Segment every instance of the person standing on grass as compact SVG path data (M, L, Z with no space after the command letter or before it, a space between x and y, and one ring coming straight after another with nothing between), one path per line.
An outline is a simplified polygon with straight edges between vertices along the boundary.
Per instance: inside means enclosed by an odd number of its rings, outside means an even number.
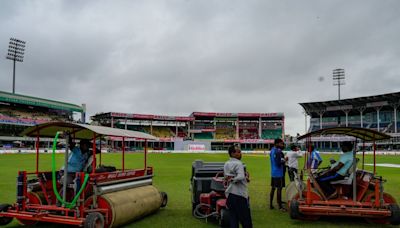
M294 144L292 144L290 148L292 150L287 153L285 158L287 159L288 171L289 178L291 182L293 182L295 177L298 173L298 159L302 157L302 154L298 146Z
M312 146L311 144L311 153L309 157L308 158L307 163L307 167L310 168L312 173L315 173L318 169L319 165L322 163L322 159L320 155L318 149L317 151L313 144Z
M274 147L272 148L270 153L271 171L271 181L270 204L270 209L274 209L273 205L273 201L275 190L277 190L277 200L279 208L279 210L283 211L287 211L286 210L282 205L282 189L285 185L285 178L284 173L285 159L282 150L284 147L284 143L282 139L275 139L274 143Z
M227 199L226 205L230 213L230 228L238 228L240 223L243 228L252 228L252 223L247 185L249 181L248 176L245 172L243 163L240 161L242 157L240 147L233 145L229 147L228 151L230 158L224 165L224 176L228 186L225 192Z

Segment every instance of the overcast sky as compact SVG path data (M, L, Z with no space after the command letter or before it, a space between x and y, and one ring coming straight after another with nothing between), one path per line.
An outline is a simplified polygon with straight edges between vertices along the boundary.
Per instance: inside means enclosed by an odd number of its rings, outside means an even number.
M395 0L357 1L295 1L206 0L166 1L44 1L3 0L0 4L0 62L0 90L12 92L12 61L6 59L9 38L14 37L27 41L24 63L17 63L16 75L16 89L17 93L79 104L86 103L89 116L99 112L120 112L167 115L188 115L193 111L216 112L283 112L286 117L286 132L291 134L304 133L304 116L298 103L337 99L337 87L332 86L332 69L344 67L346 74L346 84L342 89L342 98L348 98L394 92L398 92L400 88L400 16L400 1Z

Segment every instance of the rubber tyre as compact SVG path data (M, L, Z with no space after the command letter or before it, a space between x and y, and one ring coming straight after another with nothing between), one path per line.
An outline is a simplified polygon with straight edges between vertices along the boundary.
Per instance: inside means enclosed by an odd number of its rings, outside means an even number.
M161 194L160 192L162 201L161 205L161 208L163 208L167 206L168 200L168 196L166 192L161 192Z
M105 225L104 217L101 213L97 212L93 212L95 213L91 213L86 216L84 224L84 228L103 228Z
M398 205L396 204L396 200L389 194L384 192L383 195L384 203L386 203L390 204L388 208L388 209L392 211L392 215L390 217L378 218L365 218L366 221L371 224L389 224L393 222L399 224L399 218ZM372 190L367 194L366 192L363 202L374 202L375 200L375 194Z
M289 214L292 219L295 219L309 221L315 221L319 219L321 217L318 215L305 215L300 212L299 207L300 203L298 200L298 195L293 199L291 200L288 207L289 207ZM320 196L314 192L312 194L313 199L316 199ZM305 197L307 196L302 196Z
M43 202L45 202L44 196L42 192L28 192L27 195L28 200L29 204L36 204L43 205ZM39 222L34 220L18 219L17 217L17 221L21 224L27 226L34 226L39 224Z
M12 217L1 217L0 215L0 225L6 225L10 223L13 219ZM0 204L0 212L7 212L8 210L11 206L12 205L6 204Z
M389 210L390 210L392 214L389 219L390 224L395 225L399 225L400 223L400 209L398 205L396 204L390 204L389 206Z
M197 205L196 203L192 203L192 216L193 214L195 209Z
M289 214L291 219L301 219L302 216L300 212L299 211L299 203L296 199L292 199L290 202L289 207Z
M220 226L221 227L230 227L230 214L229 210L228 210L224 208L222 210L221 208L220 222L219 220Z

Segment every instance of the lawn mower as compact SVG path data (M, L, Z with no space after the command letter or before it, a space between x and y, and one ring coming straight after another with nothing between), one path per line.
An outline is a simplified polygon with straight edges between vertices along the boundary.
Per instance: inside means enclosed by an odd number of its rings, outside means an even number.
M336 216L359 217L366 219L369 222L383 224L391 224L396 225L400 224L400 209L394 197L385 191L383 185L386 181L382 176L378 176L376 170L376 149L375 142L381 140L386 140L391 137L386 134L369 129L348 127L337 127L333 128L322 129L300 136L297 140L304 140L309 153L305 153L305 162L311 151L312 137L332 135L339 136L349 136L354 138L353 163L347 175L344 179L330 182L338 194L336 198L330 198L324 193L316 180L318 174L311 172L310 166L309 168L306 161L303 171L307 177L306 184L302 180L302 175L296 176L296 181L291 183L286 190L290 217L293 219L299 219L316 220L321 216ZM357 161L361 161L356 157L357 149L360 144L364 145L367 141L373 143L373 171L368 171L364 169L364 165L365 151L363 146L361 169L357 169Z
M147 165L147 147L144 151L144 167L137 169L129 169L125 167L125 139L131 139L144 140L146 145L148 140L158 140L153 136L145 133L92 125L63 122L52 122L34 126L27 129L21 134L25 136L36 137L36 171L19 171L17 178L17 194L16 204L0 204L0 225L7 225L14 217L22 225L34 225L38 223L55 224L62 224L87 227L117 227L143 217L156 211L161 207L165 207L167 203L167 194L160 191L152 185L153 169ZM59 135L69 142L70 138L82 140L92 140L91 163L92 168L90 172L65 173L56 169L55 158L55 151ZM96 147L96 142L110 136L120 139L122 143L122 169L102 165L101 154ZM39 145L40 137L54 137L52 159L52 171L39 171ZM68 170L69 144L66 142L64 170ZM72 176L72 180L67 177Z
M230 222L229 211L226 206L226 200L225 191L227 187L227 183L224 177L224 162L204 162L201 160L197 160L192 163L192 172L190 188L192 195L192 213L194 217L201 219L211 219L218 222L221 227L229 227Z

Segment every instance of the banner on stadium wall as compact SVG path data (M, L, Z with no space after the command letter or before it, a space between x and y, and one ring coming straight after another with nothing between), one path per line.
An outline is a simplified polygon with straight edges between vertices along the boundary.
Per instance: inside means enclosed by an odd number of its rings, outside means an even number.
M195 151L199 152L200 151L205 151L206 149L205 145L203 144L189 144L188 147L188 151L192 152Z
M274 140L270 139L226 139L228 140L223 140L223 142L228 143L274 143Z

